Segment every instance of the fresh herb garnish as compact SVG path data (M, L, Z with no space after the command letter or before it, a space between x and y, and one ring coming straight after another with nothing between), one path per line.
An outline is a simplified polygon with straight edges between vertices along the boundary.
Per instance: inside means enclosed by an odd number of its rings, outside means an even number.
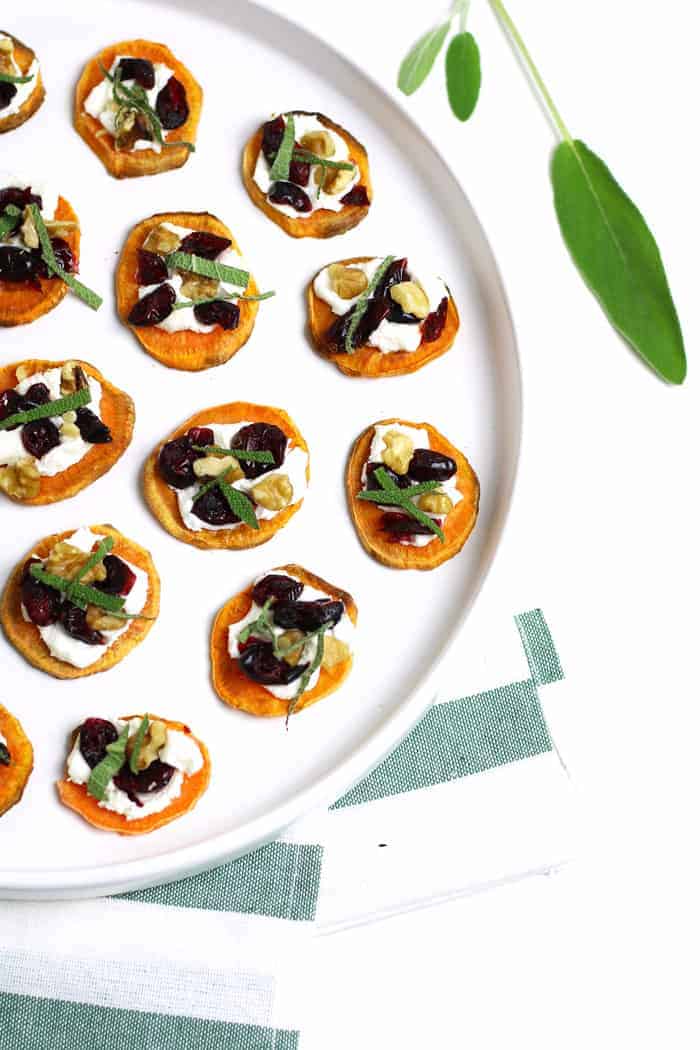
M147 731L150 723L148 715L144 715L136 733L131 753L129 759L129 767L132 773L136 774L139 772L138 761L145 737Z
M11 756L8 747L0 740L0 765L9 766L11 761Z
M238 460L254 462L270 463L274 463L274 456L269 450L259 450L253 451L233 449L227 449L221 446L213 445L206 446L192 445L194 450L203 452L210 455L224 455L231 456Z
M196 306L208 304L220 301L229 301L233 300L247 302L262 301L271 298L276 294L274 290L268 292L252 295L239 294L235 293L218 295L210 298L178 302L174 304L173 309L177 309L192 308Z
M299 680L299 685L296 693L289 703L285 723L287 727L290 718L303 694L307 689L312 676L320 666L323 659L324 651L324 643L325 633L329 628L326 626L316 632L318 636L317 649L313 660L302 674Z
M575 265L612 324L649 366L670 383L680 384L685 380L687 365L682 332L658 246L642 214L621 187L603 161L580 140L574 139L564 122L523 39L501 0L489 0L490 6L530 76L561 139L554 152L550 171L556 213L563 238ZM469 0L455 0L448 20L424 36L406 57L399 70L398 87L409 95L425 80L444 42L454 15L459 13L462 33ZM456 36L448 49L446 70L448 95L456 115L462 120L472 111L480 77L477 73L478 50L463 43L453 49Z
M104 800L109 783L125 764L126 758L126 747L129 736L129 725L128 722L121 732L117 740L106 746L106 756L93 769L87 783L87 793L100 801Z
M322 170L321 175L317 183L317 199L319 198L325 182L327 170L355 170L355 164L345 161L336 161L317 155L310 151L303 149L293 151L293 159L309 164L321 166Z
M120 613L124 604L124 598L106 593L91 586L65 579L47 571L40 565L31 565L30 574L37 580L65 594L72 603L84 609L90 604L96 605L115 615Z
M5 429L44 418L57 417L84 405L91 401L91 394L88 386L65 397L14 414L0 421L0 431Z
M20 209L15 205L10 204L5 207L3 212L0 216L0 239L13 232L19 223L22 214Z
M0 72L0 82L4 82L12 84L25 84L34 79L34 74L26 75L15 75L3 73Z
M66 272L56 258L49 235L40 212L36 204L32 203L28 205L31 216L40 242L42 257L51 274L59 278L83 301L94 310L99 309L103 301L101 297L83 284L73 275Z
M250 274L246 271L203 258L193 254L175 251L165 257L165 262L169 270L183 270L218 280L229 284L233 284L245 289L250 279Z
M353 308L351 319L346 333L344 345L345 352L353 353L353 339L360 322L368 306L369 300L395 258L394 256L386 256L373 276L364 292L360 295Z
M356 494L358 499L399 507L418 521L430 528L444 544L445 540L444 533L435 521L416 506L412 501L412 496L418 494L415 490L428 491L438 487L439 482L427 482L401 490L391 479L384 468L379 468L374 471L374 477L380 485L383 491L362 491Z
M270 168L269 175L271 182L288 181L290 168L294 150L295 132L295 124L293 114L289 112L286 116L285 128L279 148Z
M96 566L103 561L105 557L114 546L114 541L112 537L108 536L102 540L95 551L91 553L88 558L76 573L72 579L72 584L79 584L82 579Z
M241 630L237 636L237 640L240 644L244 644L253 635L266 637L272 640L274 636L270 614L270 609L273 602L273 598L268 598L263 605L257 618Z
M104 77L113 84L113 98L119 107L115 120L115 126L122 121L129 110L140 112L145 117L156 142L163 147L171 147L184 146L191 152L195 152L195 145L186 141L169 141L165 139L161 122L156 111L150 105L147 93L143 86L136 83L131 86L124 84L121 78L121 71L118 67L113 75L100 62L100 68Z
M258 530L260 525L255 512L255 508L252 502L245 494L222 479L219 482L220 489L234 514L242 521L253 529Z

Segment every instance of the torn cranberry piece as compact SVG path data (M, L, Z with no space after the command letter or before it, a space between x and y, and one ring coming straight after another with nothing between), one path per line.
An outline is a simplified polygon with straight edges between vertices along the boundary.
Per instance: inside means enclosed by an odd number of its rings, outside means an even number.
M283 599L276 602L272 609L273 620L275 624L286 629L299 629L303 631L313 631L325 626L330 628L336 625L343 615L344 605L342 601L331 599L319 599L311 601L294 601Z
M266 451L271 453L273 457L273 463L266 463L241 460L240 465L246 478L252 479L281 466L284 460L287 443L287 438L283 431L275 425L260 422L251 424L240 429L231 440L230 448L235 450L256 451Z
M84 406L80 406L76 412L76 424L80 432L81 438L86 442L92 444L103 444L112 442L112 436L109 427L103 422L99 418L92 410Z
M285 122L282 116L279 116L265 123L262 128L262 139L261 148L264 155L269 164L273 162L281 144L285 128Z
M299 663L294 666L274 656L272 643L257 640L250 644L247 644L239 656L239 663L245 674L254 681L264 685L286 685L298 679L308 668L308 663Z
M0 420L3 420L22 411L23 399L16 390L12 389L4 390L0 396ZM5 429L13 430L22 424L16 424L15 426Z
M0 190L0 213L2 213L7 206L11 204L22 210L30 204L35 203L41 211L43 204L41 197L31 192L31 187L22 188L16 187L7 187Z
M176 293L171 284L163 283L142 297L133 307L128 318L128 323L135 326L143 327L157 325L170 315L176 300Z
M186 436L192 445L201 446L210 446L214 444L214 440L213 429L206 427L192 427L187 432Z
M66 600L61 603L59 617L61 624L70 636L88 645L98 645L105 644L105 639L102 633L89 627L86 620L86 611Z
M50 419L39 419L25 424L22 429L21 436L22 443L27 452L36 458L40 458L47 454L50 450L60 444L60 437L59 430Z
M433 529L409 515L393 512L387 512L382 515L380 528L398 541L416 535L434 535ZM440 522L436 520L436 525L440 526Z
M255 584L252 593L253 602L259 606L263 606L266 601L271 598L275 600L284 599L297 601L305 588L302 582L287 576L272 573L264 577Z
M134 774L126 763L113 779L114 786L125 792L131 801L139 806L144 805L138 795L147 795L161 790L167 786L175 772L176 768L156 758L147 768Z
M50 239L56 261L63 271L67 273L74 273L77 269L75 262L75 258L69 244L62 238L56 237ZM42 256L40 251L36 251L31 253L36 257L36 271L38 276L44 278L51 278L55 276L49 269Z
M159 284L167 280L168 276L168 270L165 262L163 258L157 254L143 249L139 249L137 257L137 266L136 279L139 286L146 286L154 284Z
M56 622L59 616L61 600L59 592L35 579L29 572L30 566L41 563L35 559L30 559L25 566L21 582L21 597L22 603L32 623L38 626L47 626Z
M423 342L432 342L438 339L442 333L446 322L448 303L448 298L444 297L435 311L428 315L423 322L421 332Z
M107 755L107 746L117 740L119 735L115 726L109 721L94 717L85 720L79 731L79 749L82 756L91 769L96 767Z
M409 477L418 483L432 481L445 482L457 473L457 465L455 460L448 456L430 449L416 449L409 463L408 472Z
M5 245L0 245L0 280L12 283L35 282L38 275L39 265L42 261L40 254Z
M155 108L163 130L172 130L184 125L189 115L189 108L186 97L186 92L182 83L172 75L157 96Z
M201 520L210 525L233 525L241 520L231 508L226 498L218 487L214 486L203 494L194 500L192 507L192 513Z
M117 67L121 74L122 81L126 81L133 80L147 90L152 89L155 85L155 73L153 63L148 60L135 58L122 58Z
M178 250L183 253L192 254L210 260L214 260L231 245L231 240L205 231L193 231L183 238Z
M341 198L341 203L345 205L362 206L367 206L370 204L366 188L359 184L351 188L351 190Z
M298 212L303 213L307 213L312 210L312 206L310 198L300 187L289 181L278 181L273 184L268 193L268 200L273 203L288 205Z
M192 448L188 436L183 436L172 440L164 444L159 453L158 462L159 471L167 484L179 489L187 488L195 483L195 477L193 467L194 461L203 455Z
M106 593L123 596L129 595L136 581L136 576L128 564L116 555L109 554L104 557L103 564L107 574L105 579L92 585Z
M8 106L17 93L17 86L10 83L0 81L0 111Z
M233 330L238 327L240 316L240 310L237 304L229 301L216 300L212 302L196 305L193 310L196 320L203 325L218 325L225 330Z
M44 405L50 401L50 392L48 386L40 381L31 385L24 394L24 401L33 406Z
M353 349L366 344L372 334L389 314L391 309L390 300L373 298L369 301L367 308L355 330L352 340ZM352 308L335 321L328 330L327 339L331 346L340 351L344 351L346 337L352 318L353 313Z

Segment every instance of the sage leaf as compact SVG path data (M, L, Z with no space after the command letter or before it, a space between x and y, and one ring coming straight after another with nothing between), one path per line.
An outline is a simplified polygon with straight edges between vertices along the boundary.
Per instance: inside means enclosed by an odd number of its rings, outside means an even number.
M445 61L447 91L449 103L454 114L460 121L467 121L475 109L479 97L481 82L480 52L475 39L471 33L464 31L454 36L447 49Z
M554 152L551 169L555 208L563 237L574 262L613 325L649 365L662 377L671 383L682 384L686 374L686 358L680 325L657 244L641 213L617 182L605 163L581 141L572 139L561 142Z
M405 95L411 95L421 86L430 72L446 38L450 25L449 20L433 28L421 37L404 59L400 67L398 77L398 87Z
M104 800L108 785L113 778L121 769L126 761L126 747L129 735L129 724L127 723L122 730L117 740L106 746L106 756L93 768L87 783L87 793L100 801Z

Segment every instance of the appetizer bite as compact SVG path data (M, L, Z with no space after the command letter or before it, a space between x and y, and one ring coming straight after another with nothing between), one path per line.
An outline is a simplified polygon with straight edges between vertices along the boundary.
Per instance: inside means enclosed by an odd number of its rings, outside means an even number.
M7 32L0 29L0 134L18 127L30 118L40 107L45 97L44 87L38 61L34 52L19 40Z
M387 566L402 569L432 569L457 554L466 542L476 522L479 500L479 482L466 457L430 424L388 419L369 426L356 441L348 461L346 485L350 511L361 543L370 554Z
M25 787L33 768L33 749L18 720L4 707L0 704L0 817L21 800Z
M56 783L60 801L95 827L125 835L148 833L177 819L193 808L206 790L210 777L210 758L206 747L184 724L146 714L126 716L111 720L94 717L88 718L74 731L64 779Z
M77 131L103 163L109 173L118 178L151 175L180 167L185 164L194 149L202 102L202 90L190 72L164 45L143 40L132 40L108 46L87 63L77 84L74 107L74 124Z
M74 275L78 269L80 241L80 230L77 216L66 200L40 184L0 173L0 325L9 326L29 323L53 309L70 289L93 309L98 309L103 302L99 296L81 284Z
M269 540L300 508L309 480L309 458L307 444L295 424L283 410L238 401L198 412L171 434L149 457L144 470L144 493L150 508L166 530L178 539L198 547L240 549L256 546Z
M107 670L122 660L148 633L159 612L160 580L149 553L109 525L98 525L52 535L40 541L15 569L7 583L0 604L0 621L8 639L32 665L58 678L76 678Z
M353 661L352 644L358 609L350 595L297 565L291 564L274 570L228 601L218 613L213 626L211 640L212 680L217 694L226 704L259 716L287 716L309 706L336 690L350 673Z
M259 293L254 279L246 269L231 231L213 215L187 212L155 215L138 224L128 235L117 270L116 283L118 310L123 323L130 327L145 350L168 367L191 371L204 369L227 362L247 341L253 329L260 300L269 298L274 292Z
M0 490L13 500L29 505L43 505L71 497L108 471L122 455L131 441L134 422L134 406L130 397L107 381L98 370L86 362L74 360L53 362L36 358L0 367Z
M295 111L279 115L264 124L249 140L243 153L243 177L246 188L254 204L291 236L323 238L341 234L357 225L368 212L372 197L367 153L363 146L343 128L319 113Z
M459 326L457 308L447 286L440 278L413 269L406 258L397 259L389 256L384 258L358 257L331 264L320 270L309 286L307 294L310 332L316 347L347 375L373 377L398 375L413 372L448 351L454 342Z

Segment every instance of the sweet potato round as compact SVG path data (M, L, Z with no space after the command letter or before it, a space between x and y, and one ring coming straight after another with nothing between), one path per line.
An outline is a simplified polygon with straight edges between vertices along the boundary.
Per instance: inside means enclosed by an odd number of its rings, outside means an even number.
M20 723L6 708L0 705L0 732L5 738L10 755L10 766L0 765L0 817L21 800L25 787L33 768L33 748Z
M143 486L147 503L164 528L177 539L203 549L245 549L257 546L268 541L282 528L301 507L303 499L282 510L273 518L260 520L260 527L257 531L244 523L225 530L190 530L182 523L176 494L161 477L157 466L159 453L165 443L183 435L193 426L206 426L209 422L228 423L243 421L272 423L280 427L292 442L292 447L298 447L308 453L308 447L301 433L285 411L269 406L262 406L244 402L235 402L206 409L194 414L159 444L150 455L144 467ZM307 461L307 483L310 477L310 469Z
M129 445L132 437L135 416L134 405L130 396L113 385L91 364L75 359L84 372L99 381L102 387L102 396L100 408L101 417L111 431L112 439L110 443L92 445L82 459L64 471L51 477L41 477L39 494L35 497L17 501L29 506L44 505L72 497L111 469ZM0 391L17 384L16 369L21 365L29 368L34 372L40 372L50 368L62 366L66 362L30 359L0 367Z
M68 287L59 277L38 278L38 288L28 283L14 284L0 280L0 326L12 326L29 323L49 312L67 295ZM67 222L78 223L78 217L69 203L60 196L54 220ZM80 230L78 224L73 228L67 229L63 238L71 247L77 268L79 263L80 241Z
M185 88L189 110L188 118L181 127L163 133L165 141L195 143L202 104L202 89L190 72L165 45L138 39L121 42L107 47L87 63L76 86L74 109L74 126L91 149L102 161L108 172L116 178L134 177L156 174L183 166L189 158L191 152L184 146L163 147L160 153L150 149L129 151L116 151L113 139L100 122L84 110L84 102L92 90L104 77L99 65L109 70L117 55L139 58L166 64Z
M41 72L39 68L33 89L25 101L16 113L3 117L0 109L0 134L10 131L22 125L39 109L45 98L45 91ZM12 38L14 45L14 58L23 76L27 74L36 56L34 51L6 30L0 30L0 34Z
M307 296L309 330L316 348L346 375L370 378L408 374L416 371L448 351L454 343L459 327L459 317L456 305L451 295L449 296L446 323L439 338L431 342L422 342L415 351L400 351L392 353L384 353L368 345L360 346L351 354L335 351L327 337L328 331L337 317L326 302L316 295L313 287L316 274L308 285ZM363 256L339 261L341 265L369 262L371 257Z
M166 221L176 225L212 233L230 239L232 250L239 250L232 233L219 219L207 213L180 212L156 214L144 220L132 229L124 246L116 274L116 288L118 312L123 323L129 327L146 351L157 360L169 367L187 371L198 371L225 363L247 342L253 330L259 302L239 302L240 317L238 326L231 331L217 326L209 333L181 331L170 333L156 327L136 327L128 324L129 313L139 299L136 277L138 252L152 229ZM258 288L251 274L246 291L248 295L258 294Z
M477 518L479 501L479 482L466 457L429 423L416 423L394 418L379 421L369 426L358 438L349 457L346 474L346 490L350 512L360 540L365 550L383 564L393 568L429 570L438 566L454 556L461 550L472 531ZM380 529L380 520L384 511L377 505L369 501L357 499L356 495L362 488L362 470L368 457L375 426L398 424L425 429L430 437L431 448L453 458L457 464L456 484L463 498L446 518L443 527L445 544L438 537L423 547L393 542L386 538Z
M58 781L56 785L60 801L96 828L124 835L136 835L149 833L181 817L195 806L208 787L211 773L211 763L208 750L199 738L194 737L203 754L204 764L196 774L184 776L181 793L166 809L148 816L140 820L128 821L125 816L101 807L96 799L88 793L86 785L78 785L66 779ZM163 722L171 729L193 736L188 725L151 715ZM122 717L127 720L138 716L128 715Z
M159 612L160 580L150 553L126 537L112 526L106 524L90 526L91 531L99 535L112 537L115 541L112 553L122 557L146 572L149 578L149 591L142 613L147 618L130 620L127 630L112 644L98 661L85 668L78 668L51 656L41 637L37 626L23 618L21 607L21 579L24 565L32 553L44 559L56 543L69 537L75 530L69 530L49 536L35 544L19 562L8 580L0 601L0 621L8 639L29 663L59 679L74 679L105 671L119 663L149 632Z
M327 209L317 209L306 218L289 217L272 206L254 180L254 173L262 142L263 132L262 127L250 138L244 149L242 161L242 172L244 184L253 203L288 234L296 238L310 237L327 238L344 233L358 225L367 214L372 200L372 191L367 153L363 145L341 126L322 114L303 111L294 111L317 117L321 124L338 134L348 144L349 160L358 166L360 174L359 183L365 186L370 205L344 205L338 213Z
M275 697L264 686L249 679L240 669L239 661L230 657L228 649L228 627L243 619L251 609L253 584L232 598L217 613L212 629L210 647L213 687L225 704L257 716L270 717L287 716L290 701ZM339 688L352 669L353 655L330 670L322 668L316 686L304 693L295 708L296 713L322 699ZM357 619L357 608L353 599L348 593L332 585L298 565L290 564L271 571L288 572L303 582L343 601L346 611L355 625Z

